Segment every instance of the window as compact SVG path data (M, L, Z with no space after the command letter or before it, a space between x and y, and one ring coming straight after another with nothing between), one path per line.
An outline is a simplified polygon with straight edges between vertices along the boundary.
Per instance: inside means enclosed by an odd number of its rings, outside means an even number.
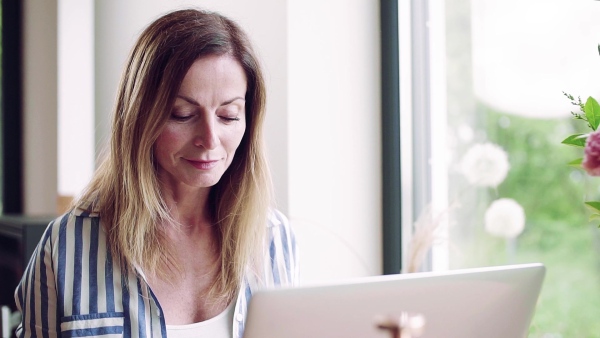
M573 120L569 112L575 109L562 92L585 98L599 93L600 59L597 48L600 38L600 3L589 0L436 0L422 1L398 0L402 194L402 215L403 233L413 233L423 228L415 226L420 215L429 214L433 218L425 224L435 224L434 243L419 269L437 270L534 262L543 262L547 267L547 274L530 331L530 337L590 337L600 332L600 268L600 230L595 222L590 223L583 202L586 197L598 199L600 183L566 164L581 155L581 150L559 144L563 139L579 130L587 130L582 122ZM477 147L484 155L505 154L509 164L507 173L486 186L472 179L479 174L489 175L500 168L496 164L484 169L469 167L466 157L477 155ZM404 270L408 267L408 237L404 236ZM524 228L518 227L521 209L525 216ZM505 208L499 213L502 221L493 215L493 208Z

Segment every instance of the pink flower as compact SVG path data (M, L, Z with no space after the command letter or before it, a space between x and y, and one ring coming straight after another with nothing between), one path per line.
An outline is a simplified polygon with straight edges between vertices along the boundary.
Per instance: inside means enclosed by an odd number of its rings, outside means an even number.
M600 176L600 131L596 131L588 135L585 147L584 154L584 158L582 164L582 166L590 176Z

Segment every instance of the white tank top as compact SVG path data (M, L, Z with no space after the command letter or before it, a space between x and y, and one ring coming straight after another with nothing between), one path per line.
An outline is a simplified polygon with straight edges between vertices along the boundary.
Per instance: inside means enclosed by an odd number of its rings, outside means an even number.
M167 338L229 338L233 337L232 331L232 327L234 311L234 305L235 301L232 301L224 311L216 316L208 320L196 323L184 325L166 325L167 333Z

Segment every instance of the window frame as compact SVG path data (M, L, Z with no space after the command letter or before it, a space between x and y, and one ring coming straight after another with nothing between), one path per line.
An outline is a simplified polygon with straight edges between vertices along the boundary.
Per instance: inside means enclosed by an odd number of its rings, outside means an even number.
M410 258L409 247L416 220L425 211L437 212L448 208L448 187L444 149L446 120L445 102L432 102L431 96L445 97L445 73L444 0L381 0L382 106L382 153L383 247L384 274L404 272ZM449 267L447 243L432 246L421 266L421 271L445 270ZM443 237L448 228L443 222L438 230Z
M401 178L402 170L400 164L401 149L400 144L400 124L399 69L398 0L380 0L381 37L381 106L382 122L381 126L382 148L382 220L383 274L397 274L402 270L404 254L402 250L403 235L402 230L402 216L404 211L401 196L402 183Z

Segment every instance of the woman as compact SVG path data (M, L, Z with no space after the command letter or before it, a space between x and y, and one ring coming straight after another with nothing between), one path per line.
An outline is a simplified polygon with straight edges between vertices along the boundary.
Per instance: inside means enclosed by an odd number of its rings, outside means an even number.
M17 330L18 337L41 336L77 337L115 334L127 337L242 337L248 300L258 287L296 283L295 240L283 215L271 208L270 180L262 143L265 91L260 69L246 36L234 22L218 14L194 10L181 10L166 15L153 22L140 36L130 55L120 86L112 127L110 150L83 195L75 202L72 210L49 225L16 292L16 301L24 316Z

